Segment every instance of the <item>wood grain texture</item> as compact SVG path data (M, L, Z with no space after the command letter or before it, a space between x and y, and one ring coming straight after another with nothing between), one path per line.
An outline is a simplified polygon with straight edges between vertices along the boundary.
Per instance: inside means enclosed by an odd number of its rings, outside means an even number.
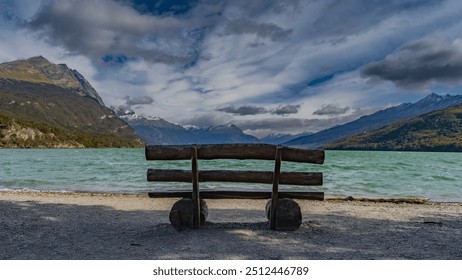
M210 144L208 145L196 145L198 153L198 159L204 160L221 159L238 159L243 160L247 159L266 160L274 160L274 156L276 151L276 146L268 144ZM192 158L191 149L191 145L149 145L145 147L146 160L188 160ZM300 162L318 164L323 164L325 155L323 150L309 150L286 147L282 147L282 161Z
M252 189L240 190L232 189L208 190L203 189L201 192L201 199L271 199L271 190ZM324 200L324 192L302 191L280 191L278 197L280 198L302 199L307 200ZM191 197L192 193L191 189L181 189L179 190L158 190L148 193L149 197L154 198L181 197Z
M203 171L199 171L199 182L226 182L249 183L273 184L273 172L269 171L244 171L222 170L205 170ZM317 186L321 186L323 183L323 174L320 172L281 172L279 178L279 184L284 185ZM188 183L192 182L192 172L189 170L178 170L156 169L148 169L147 176L147 180L151 182L184 182Z

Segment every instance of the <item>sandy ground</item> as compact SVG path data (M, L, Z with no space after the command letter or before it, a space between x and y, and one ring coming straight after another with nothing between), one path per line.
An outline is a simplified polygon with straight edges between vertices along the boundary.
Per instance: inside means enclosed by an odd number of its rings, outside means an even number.
M168 216L171 206L177 199L151 199L144 195L126 195L62 193L0 192L0 259L300 259L462 259L462 203L428 203L422 204L349 201L299 201L303 215L302 227L292 232L281 232L269 230L264 211L265 200L207 200L210 214L205 227L197 230L176 231L169 223Z

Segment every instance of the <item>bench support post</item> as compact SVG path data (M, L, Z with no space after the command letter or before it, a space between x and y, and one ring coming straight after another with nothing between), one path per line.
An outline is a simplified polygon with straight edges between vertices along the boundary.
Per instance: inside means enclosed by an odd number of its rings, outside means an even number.
M270 222L270 229L276 229L276 213L278 197L278 193L279 181L281 165L282 153L282 147L277 145L275 159L275 164L273 176L273 180L272 195L271 201Z
M193 206L193 228L197 230L200 226L200 202L199 183L198 162L198 156L197 147L198 146L194 145L191 150L192 150L192 180L193 190L192 194Z

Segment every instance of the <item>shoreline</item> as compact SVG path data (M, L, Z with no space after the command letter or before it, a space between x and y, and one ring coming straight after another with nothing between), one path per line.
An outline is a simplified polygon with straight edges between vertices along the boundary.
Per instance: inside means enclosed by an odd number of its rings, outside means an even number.
M428 203L449 203L462 204L462 201L444 201L432 200L429 198L416 196L414 197L370 197L334 196L325 196L324 201L353 201L372 202L395 203L425 204ZM147 192L140 193L130 192L126 192L82 191L71 191L63 190L59 191L53 190L15 189L0 189L0 193L11 193L38 194L53 194L72 195L93 196L97 195L104 196L126 196L143 197L147 196Z
M170 224L168 218L170 209L177 198L153 199L141 194L0 191L0 222L2 233L0 259L147 259L347 259L462 259L462 203L448 202L431 202L415 203L391 201L371 201L336 199L321 201L297 200L301 207L303 218L301 228L291 232L270 231L265 215L264 207L267 200L207 200L209 216L204 227L197 230L176 231Z

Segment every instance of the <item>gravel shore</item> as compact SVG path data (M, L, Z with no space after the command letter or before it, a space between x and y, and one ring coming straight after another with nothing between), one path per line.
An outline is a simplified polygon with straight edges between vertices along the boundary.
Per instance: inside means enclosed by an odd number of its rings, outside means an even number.
M207 200L209 216L205 226L197 230L176 231L169 223L168 216L171 207L177 199L151 199L144 195L127 195L84 193L54 193L1 191L0 196L0 259L175 259L381 259L462 259L462 203L440 203L426 202L421 204L384 202L331 200L323 201L298 201L302 209L303 223L297 231L281 232L269 230L264 210L266 200Z

